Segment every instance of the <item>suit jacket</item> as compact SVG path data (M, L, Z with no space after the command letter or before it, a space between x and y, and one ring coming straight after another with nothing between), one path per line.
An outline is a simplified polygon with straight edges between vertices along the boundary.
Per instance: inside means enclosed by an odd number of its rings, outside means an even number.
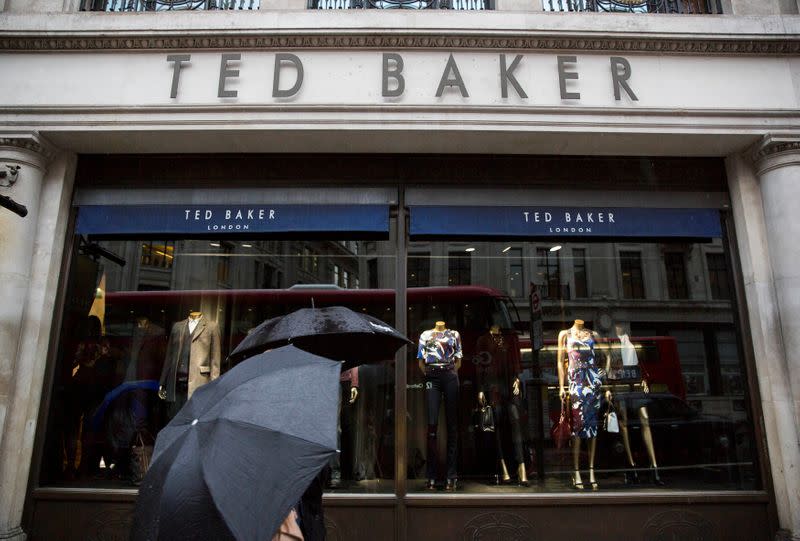
M201 317L192 335L189 362L188 397L190 397L197 388L219 377L221 360L220 332L217 323ZM185 336L189 333L188 319L174 323L172 328L159 384L164 387L167 395L165 400L175 402L175 394L177 370Z

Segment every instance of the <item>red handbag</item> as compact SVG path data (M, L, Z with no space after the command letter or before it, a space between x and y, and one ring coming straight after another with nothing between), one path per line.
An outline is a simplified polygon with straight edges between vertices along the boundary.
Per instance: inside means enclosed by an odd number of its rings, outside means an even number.
M559 420L551 429L551 435L557 449L563 448L569 440L571 436L571 426L569 413L566 400L561 402L561 410Z

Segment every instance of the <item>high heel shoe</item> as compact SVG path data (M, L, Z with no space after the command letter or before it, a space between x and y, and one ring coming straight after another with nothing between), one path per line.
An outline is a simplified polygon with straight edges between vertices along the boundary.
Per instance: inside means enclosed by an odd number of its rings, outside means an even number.
M589 481L590 486L593 491L597 491L599 487L599 486L596 480L595 481L594 470L590 468L590 483Z
M584 490L584 484L582 480L579 483L577 480L577 471L576 473L572 475L571 479L572 483L572 488L578 490Z
M518 478L518 482L519 486L525 487L529 487L530 483L527 477L525 465L524 463L520 463L517 470Z
M639 484L639 479L637 470L635 465L632 465L630 471L623 472L624 480L624 484L628 485L633 484Z
M433 479L428 479L425 486L426 490L433 491L436 489L435 484L435 480Z
M445 490L448 491L452 492L456 491L458 486L458 482L457 478L448 478L446 481Z
M665 486L664 482L660 477L658 472L658 468L655 466L651 466L650 469L652 479L652 483L657 486Z

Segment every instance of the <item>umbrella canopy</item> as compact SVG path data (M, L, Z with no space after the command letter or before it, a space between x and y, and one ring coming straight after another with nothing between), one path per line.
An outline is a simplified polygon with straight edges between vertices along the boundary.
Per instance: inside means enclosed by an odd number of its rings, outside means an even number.
M273 318L265 321L255 328L231 353L230 358L244 358L266 349L290 343L304 350L333 359L346 361L344 369L363 363L378 362L393 358L394 354L402 345L412 343L395 329L384 322L372 316L355 312L345 307L335 306L320 308L303 308L284 316Z
M159 433L150 467L142 483L133 522L131 540L260 540L269 539L311 482L336 451L336 434L340 363L313 355L290 345L250 358L214 381L198 389L177 416Z

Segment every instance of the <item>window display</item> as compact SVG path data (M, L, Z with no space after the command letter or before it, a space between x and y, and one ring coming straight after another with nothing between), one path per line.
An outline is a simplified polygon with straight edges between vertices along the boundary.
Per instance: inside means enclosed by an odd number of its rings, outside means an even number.
M143 473L137 461L152 445L161 428L172 419L197 389L215 379L242 360L229 355L254 327L266 319L310 307L345 306L395 326L395 258L389 241L349 239L343 241L314 238L311 233L307 239L273 237L151 240L145 237L134 240L77 238L66 293L66 302L42 463L43 485L118 488L136 487ZM330 465L328 489L346 492L391 492L394 472L394 353L390 351L382 362L346 369L341 372L337 455ZM170 263L152 265L153 252ZM372 289L359 289L368 283L378 286ZM149 259L141 257L146 247Z
M115 222L116 232L98 235L110 218L97 215L93 232L77 234L68 277L41 469L43 486L130 487L142 479L138 462L161 430L198 388L227 372L242 359L230 353L263 321L304 309L343 305L394 326L405 316L405 336L417 345L405 347L406 388L396 390L394 354L374 364L344 365L338 387L337 455L329 463L329 489L344 492L392 492L397 459L403 460L409 492L508 493L634 490L739 490L759 488L753 432L729 267L718 212L705 209L554 209L524 212L513 223L507 209L472 208L460 218L441 206L423 214L411 206L404 314L396 314L396 243L384 232L351 233L289 232L165 235L174 222L168 220L144 234ZM395 392L405 392L405 439L395 438ZM215 227L201 214L186 214L193 227ZM151 208L142 227L159 218ZM309 212L321 229L329 226L321 217ZM226 217L225 209L212 208L210 216ZM378 223L367 215L368 229Z
M448 395L427 389L428 373L420 361L409 362L408 381L409 442L408 446L410 490L436 491L450 487L439 478L431 484L431 472L458 476L454 489L461 493L657 490L725 490L758 488L752 421L740 404L747 400L741 351L737 342L732 292L719 293L713 284L728 284L730 268L708 267L706 255L724 253L721 237L695 240L625 239L625 243L584 239L576 246L567 241L505 239L468 241L463 237L449 241L442 237L410 242L409 268L430 268L428 281L408 290L408 330L431 338L439 321L448 329L458 329L463 360L450 377L454 383ZM458 253L469 253L470 270L457 285L451 285L451 257L464 258ZM668 271L678 252L684 266L686 294L675 295L674 278ZM565 445L559 447L553 437L564 404L569 430ZM452 410L449 418L431 407L431 399ZM448 441L430 436L446 422ZM530 279L524 292L514 281L522 276ZM536 337L535 313L541 313L541 335ZM455 448L455 464L445 458Z

